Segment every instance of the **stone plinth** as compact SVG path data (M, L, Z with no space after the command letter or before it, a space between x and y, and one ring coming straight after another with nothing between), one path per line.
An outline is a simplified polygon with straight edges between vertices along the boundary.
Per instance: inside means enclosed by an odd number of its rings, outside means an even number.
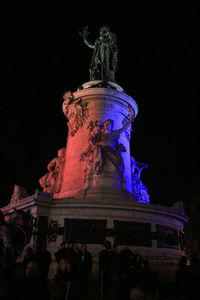
M38 240L47 243L47 248L52 252L52 263L50 277L55 276L56 266L54 254L59 248L62 241L67 241L72 239L79 244L82 241L88 242L88 249L92 254L94 262L91 278L93 280L98 280L98 254L105 240L118 243L119 249L123 248L125 241L133 251L142 255L142 257L149 260L152 268L159 273L159 280L173 280L177 264L181 256L185 254L183 240L184 223L188 221L184 212L173 207L167 207L156 205L140 203L117 198L109 198L105 197L99 198L80 198L52 199L49 194L38 192L36 194L20 201L15 207L19 209L31 209L33 215L37 218L36 235L33 236L31 243L35 246ZM56 238L54 241L49 240L48 233L49 226L52 220L57 221L58 227ZM2 209L4 214L8 215L13 213L13 207L7 206ZM84 225L88 232L86 235L83 231Z
M126 131L120 134L119 142L125 148L125 152L121 152L124 164L124 169L123 178L112 174L105 176L98 176L90 178L86 181L85 175L86 163L85 161L81 161L80 158L83 153L88 151L88 148L91 143L91 125L98 121L104 122L109 119L114 121L113 131L123 127L122 126L127 120L128 113L127 106L130 105L135 117L137 114L138 110L136 102L131 97L124 93L114 89L108 88L86 88L73 93L74 100L67 110L67 115L69 118L69 131L67 141L65 163L63 171L63 179L62 179L60 192L54 194L54 198L59 198L74 197L82 195L86 189L88 194L97 192L98 194L102 191L109 193L113 190L113 193L118 194L120 189L128 192L132 191L131 183L130 156L129 143L131 126L127 127ZM77 123L76 117L83 121ZM81 113L83 117L81 118Z

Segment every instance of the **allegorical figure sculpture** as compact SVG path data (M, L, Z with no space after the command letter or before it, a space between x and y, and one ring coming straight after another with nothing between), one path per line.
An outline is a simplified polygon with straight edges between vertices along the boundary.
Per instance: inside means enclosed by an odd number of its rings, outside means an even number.
M69 128L69 134L73 137L80 127L82 127L86 120L88 116L88 114L87 103L83 102L81 98L77 99L75 99L73 94L69 91L67 92L65 92L63 96L64 101L62 107L64 113L68 120L67 124Z
M88 31L88 27L84 28L82 33L79 34L81 34L86 45L91 48L94 49L92 58L90 66L90 79L91 81L96 80L111 81L115 81L115 76L117 65L117 39L116 35L112 33L108 27L104 26L100 29L100 34L98 39L97 39L93 45L88 39L89 32Z
M63 171L63 165L65 158L65 148L62 148L58 150L58 157L54 158L48 165L47 168L49 172L42 177L40 178L39 182L44 192L54 193L58 193L60 190L62 177Z
M109 119L102 123L96 124L97 129L91 137L91 144L85 152L81 154L80 160L85 161L87 165L86 170L86 176L92 175L94 174L98 175L105 174L113 174L122 175L124 171L124 165L121 153L126 151L125 147L119 143L119 139L120 135L127 127L133 120L133 116L132 111L130 107L128 107L129 113L129 118L126 124L121 128L117 130L113 131L114 120Z
M142 202L149 203L149 199L148 190L146 186L144 184L141 178L141 173L144 168L148 168L148 165L143 163L136 162L132 156L131 158L131 168L132 190L133 194L134 194L139 202Z

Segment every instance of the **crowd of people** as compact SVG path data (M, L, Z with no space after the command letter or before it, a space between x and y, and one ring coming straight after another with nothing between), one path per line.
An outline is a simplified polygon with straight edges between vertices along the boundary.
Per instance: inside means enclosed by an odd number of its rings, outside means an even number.
M174 294L177 299L183 300L187 300L200 299L200 290L199 286L200 282L200 260L197 255L193 255L189 260L186 256L182 256L179 261L176 273L174 284Z
M37 250L33 251L29 246L27 249L22 262L17 262L10 268L0 267L0 299L5 300L41 300L90 300L95 299L100 300L187 300L200 299L200 296L196 297L197 293L199 295L200 263L198 257L194 257L190 263L185 256L180 259L174 281L170 286L169 290L162 292L159 287L159 275L152 270L147 259L142 259L141 255L135 253L125 244L120 251L117 245L112 246L110 242L106 241L103 248L99 253L99 285L96 291L96 296L92 298L89 283L89 277L92 268L93 262L91 253L87 249L87 244L83 243L78 247L75 243L62 243L60 249L54 254L57 265L57 272L53 280L48 280L49 269L51 264L51 254L44 245L38 245Z
M104 299L128 299L129 289L134 285L142 283L154 286L157 281L157 277L155 272L150 268L148 260L144 260L139 254L135 254L126 244L120 252L117 245L111 245L110 241L106 241L104 249L99 253L100 290L101 290L103 300Z
M28 247L22 261L17 261L6 268L5 264L0 265L0 299L3 300L86 300L88 295L88 288L89 276L92 266L92 257L89 251L87 251L87 245L83 242L79 248L74 244L69 242L67 246L63 242L60 249L55 253L55 257L57 264L57 272L53 281L48 280L49 269L51 264L51 254L44 245L38 245L36 252L32 248Z
M51 253L47 251L45 246L38 245L37 249L35 253L31 247L27 247L25 255L23 255L23 261L21 258L9 264L5 263L0 258L0 299L5 300L29 300L38 299L49 300L50 296L48 284L47 279L48 277L49 267L51 263ZM8 252L6 254L2 253L3 259L8 256L9 251L11 253L13 249L2 249Z

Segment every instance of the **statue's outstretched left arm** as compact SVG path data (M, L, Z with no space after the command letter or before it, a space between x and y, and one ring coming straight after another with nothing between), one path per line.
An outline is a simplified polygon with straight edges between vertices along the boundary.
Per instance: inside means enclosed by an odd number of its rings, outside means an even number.
M134 119L133 112L130 105L128 105L127 110L128 108L129 115L129 119L123 127L117 130L113 131L113 133L121 133L126 130L126 129L131 123L131 121L132 123Z

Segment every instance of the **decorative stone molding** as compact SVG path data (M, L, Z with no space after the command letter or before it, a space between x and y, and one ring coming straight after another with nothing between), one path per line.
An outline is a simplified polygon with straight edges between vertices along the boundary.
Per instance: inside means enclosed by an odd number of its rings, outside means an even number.
M95 88L99 87L115 89L121 92L123 92L123 88L120 86L115 82L99 80L93 80L95 81L90 81L85 83L80 86L78 90L90 88Z
M56 242L58 233L58 221L56 220L52 220L52 218L48 228L48 241L51 242Z
M67 124L69 128L69 134L72 136L74 136L79 129L80 128L82 127L87 119L89 114L87 106L87 102L83 102L81 98L77 98L76 100L72 92L66 92L63 96L64 101L62 107L64 113L68 120Z

